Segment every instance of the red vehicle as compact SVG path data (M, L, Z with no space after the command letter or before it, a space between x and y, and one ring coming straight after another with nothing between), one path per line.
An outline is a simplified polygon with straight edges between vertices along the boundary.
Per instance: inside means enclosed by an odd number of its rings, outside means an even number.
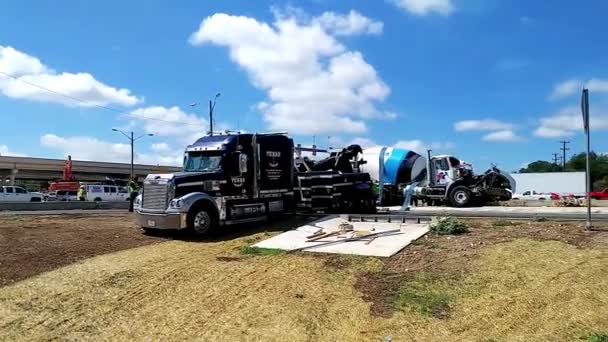
M607 188L600 191L595 191L590 193L590 197L593 199L598 200L608 200L608 188Z

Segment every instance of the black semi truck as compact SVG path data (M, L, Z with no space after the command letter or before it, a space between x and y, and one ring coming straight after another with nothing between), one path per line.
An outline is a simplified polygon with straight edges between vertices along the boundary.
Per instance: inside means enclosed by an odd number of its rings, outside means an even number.
M375 197L369 174L360 172L357 155L361 153L361 148L355 144L333 154L323 160L315 161L303 157L291 138L281 133L265 134L241 134L209 135L201 138L186 148L182 172L167 174L149 174L144 181L142 192L136 199L134 204L138 224L147 231L161 229L187 229L198 235L202 235L219 226L267 219L271 215L292 210L334 212L369 212L375 210Z

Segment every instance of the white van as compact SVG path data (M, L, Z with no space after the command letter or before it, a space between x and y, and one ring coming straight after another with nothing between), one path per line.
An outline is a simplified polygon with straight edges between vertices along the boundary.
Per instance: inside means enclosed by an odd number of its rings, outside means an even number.
M125 186L95 184L93 185L85 185L86 193L86 201L129 201L129 189Z

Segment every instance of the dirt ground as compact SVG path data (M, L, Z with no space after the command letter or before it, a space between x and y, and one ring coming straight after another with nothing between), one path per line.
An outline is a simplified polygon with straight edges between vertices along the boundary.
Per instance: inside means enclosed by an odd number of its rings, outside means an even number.
M383 271L379 273L362 274L359 278L356 286L362 292L365 299L371 302L371 310L373 314L381 316L390 316L395 310L390 300L399 290L403 283L407 283L412 277L421 272L429 273L448 279L459 278L471 272L475 261L479 256L480 252L494 245L513 241L524 238L539 241L558 241L584 249L608 247L608 223L597 223L596 227L604 231L589 232L584 230L584 223L578 222L557 222L553 221L541 222L526 220L479 219L477 220L463 220L469 225L469 232L461 235L440 235L433 233L429 233L400 252L385 261ZM441 318L446 312L438 312L437 316Z
M142 236L125 215L111 218L121 235L134 230L132 245L150 244L81 260L87 254L72 251L75 263L0 288L0 340L148 340L381 341L390 337L395 341L431 341L442 340L465 341L552 341L577 340L592 333L608 333L608 294L608 232L583 232L583 223L486 220L467 221L471 231L459 236L428 234L391 258L377 258L309 253L251 253L244 247L306 222L306 217L243 228L237 227L211 240L193 240ZM28 231L53 219L57 235L66 225L74 231L63 239L101 225L107 218L75 218L66 222L59 218L43 217L38 218L24 217L19 229L12 233L12 243L46 245L35 240L44 238L47 234L33 235ZM90 244L114 245L116 235L105 234ZM38 259L21 258L25 268L31 268L42 256ZM7 228L7 218L0 218L0 231Z
M152 237L144 235L136 226L132 217L126 213L117 215L76 215L54 216L0 216L0 286L2 286L97 255L109 253L164 241L162 237Z

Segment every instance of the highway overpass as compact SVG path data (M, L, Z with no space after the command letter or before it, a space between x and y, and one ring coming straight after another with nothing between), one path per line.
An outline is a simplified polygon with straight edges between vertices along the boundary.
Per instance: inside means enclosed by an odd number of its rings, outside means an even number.
M12 184L16 181L49 181L61 179L65 163L65 160L57 159L35 158L25 157L0 156L0 184ZM72 160L72 173L76 180L91 182L104 180L108 178L127 180L130 175L130 164L124 163L116 163ZM165 166L134 164L134 170L135 174L139 181L149 173L166 173L179 171L182 168Z

